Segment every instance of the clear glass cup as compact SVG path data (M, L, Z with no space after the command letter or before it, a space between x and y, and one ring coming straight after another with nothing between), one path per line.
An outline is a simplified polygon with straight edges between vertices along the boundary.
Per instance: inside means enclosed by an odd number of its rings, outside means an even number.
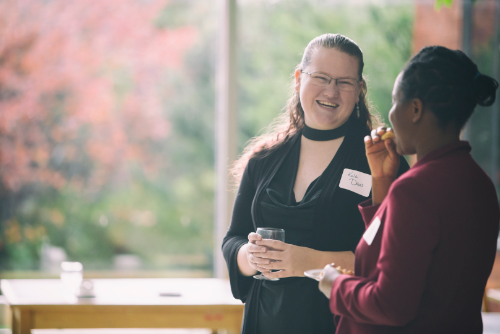
M258 228L256 232L258 234L262 236L262 239L269 239L278 240L284 242L285 242L285 231L284 229L274 228ZM265 276L261 273L261 274L252 276L256 279L273 281L277 281L280 279L278 278L269 278ZM276 260L269 260L272 262L278 261Z
M79 295L80 291L80 287L83 280L83 265L79 262L61 262L61 280L63 284L67 291L73 295Z

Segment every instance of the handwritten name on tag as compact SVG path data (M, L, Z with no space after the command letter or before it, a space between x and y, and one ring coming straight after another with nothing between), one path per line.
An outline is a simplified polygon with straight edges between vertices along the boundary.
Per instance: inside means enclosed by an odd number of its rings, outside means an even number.
M349 190L366 197L370 196L369 195L371 190L372 182L371 175L357 171L345 168L339 186L341 188Z
M375 217L375 218L370 225L363 235L363 238L369 246L371 245L379 229L381 222L379 218L377 217Z

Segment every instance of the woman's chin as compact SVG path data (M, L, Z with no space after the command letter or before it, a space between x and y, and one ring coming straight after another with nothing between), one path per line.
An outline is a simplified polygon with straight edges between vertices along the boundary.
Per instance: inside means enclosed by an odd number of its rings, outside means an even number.
M406 156L416 154L416 151L414 150L402 147L403 146L399 143L396 143L396 151L399 155L404 156Z

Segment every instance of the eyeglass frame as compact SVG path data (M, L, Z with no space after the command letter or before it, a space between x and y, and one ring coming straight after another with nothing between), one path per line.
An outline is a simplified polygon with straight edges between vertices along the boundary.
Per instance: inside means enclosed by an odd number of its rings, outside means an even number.
M330 78L330 81L324 86L318 86L321 87L327 87L334 79L335 81L335 86L338 87L338 85L337 80L344 79L349 79L356 80L356 85L357 85L363 80L357 80L353 78L345 77L347 78L333 78L325 74L318 72L314 72L310 73L303 70L301 70L301 73L309 74L312 79L312 74L316 74L317 73L329 78ZM354 91L355 89L351 90ZM342 90L345 91L347 90ZM339 90L341 90L340 88Z

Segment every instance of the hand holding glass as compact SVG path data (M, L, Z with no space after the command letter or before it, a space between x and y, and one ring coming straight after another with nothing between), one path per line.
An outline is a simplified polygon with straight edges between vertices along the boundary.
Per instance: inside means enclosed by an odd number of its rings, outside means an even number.
M273 228L258 228L256 232L258 234L262 236L262 239L269 239L278 240L284 242L285 242L285 232L283 229ZM252 276L256 279L264 280L277 281L280 279L278 278L269 278L263 275L264 274L261 274ZM271 262L274 262L278 260L276 260L271 260Z

